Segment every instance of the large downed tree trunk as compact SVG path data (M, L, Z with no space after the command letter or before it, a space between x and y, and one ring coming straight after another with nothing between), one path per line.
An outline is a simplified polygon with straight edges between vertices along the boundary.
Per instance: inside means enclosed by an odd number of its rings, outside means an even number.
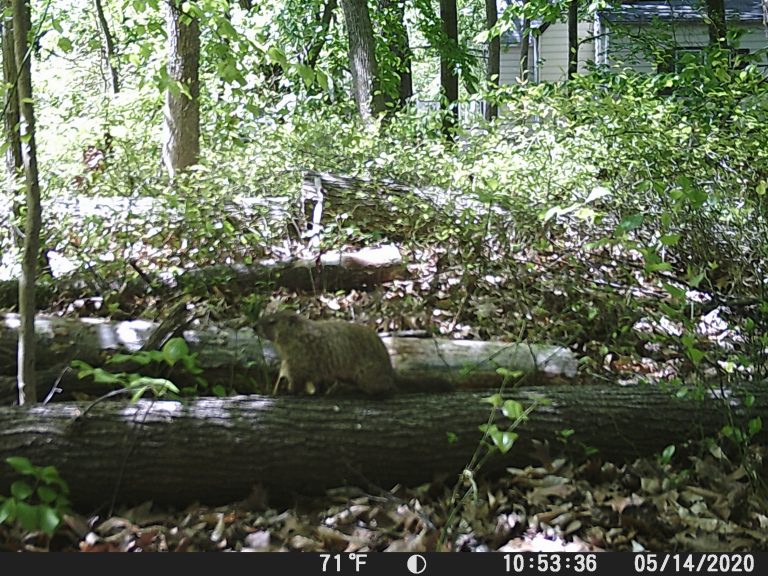
M500 385L503 379L497 372L498 366L527 373L526 383L559 381L576 376L577 361L570 350L556 346L474 341L459 341L431 338L386 337L382 338L391 355L399 388L403 391L443 391L456 387L486 387ZM107 358L117 352L126 353L137 352L154 334L159 325L146 321L111 322L98 319L72 319L38 316L36 324L38 339L38 371L40 400L44 400L53 386L60 388L59 398L70 399L75 392L99 396L107 391L103 386L77 379L75 371L69 368L73 360L80 360L96 367L105 366ZM206 329L182 331L191 351L197 354L197 363L209 384L221 384L242 393L263 392L270 390L278 371L279 358L271 343L259 339L250 328L231 330L210 327ZM10 404L16 358L15 349L19 322L16 314L0 315L0 404ZM170 378L180 386L194 383L194 376L176 370ZM114 371L135 371L135 367L114 366Z
M409 274L398 248L391 244L379 247L362 249L354 251L329 251L312 258L299 258L279 262L265 261L250 265L239 264L211 266L174 273L155 274L139 268L136 264L132 264L139 276L129 280L120 278L108 283L91 275L60 278L56 280L56 292L67 294L70 299L85 298L112 292L118 300L122 297L131 299L150 294L157 296L181 290L192 294L205 293L225 287L227 291L237 291L241 294L249 294L265 286L286 288L290 290L315 292L328 291L371 290L382 283L408 278ZM17 303L17 281L0 281L0 307L15 307ZM50 290L41 289L40 299L50 299Z
M272 496L314 492L340 485L390 488L396 484L417 485L442 476L452 483L470 460L481 438L478 426L487 420L490 408L478 392L459 392L441 395L400 395L387 400L272 397L257 396L199 400L181 403L171 401L103 402L90 407L82 402L0 409L0 494L7 494L15 478L3 461L10 456L25 456L38 465L55 465L69 484L76 504L99 505L115 501L130 503L148 500L183 505L193 502L229 502L246 497L255 485L262 485ZM604 458L619 462L656 453L671 443L677 445L680 459L685 441L716 433L727 420L719 400L678 399L653 387L561 386L544 389L521 388L507 395L529 405L534 397L544 393L551 403L534 409L529 420L517 429L521 437L509 453L489 461L486 472L533 463L544 451L533 447L532 440L548 442L553 457L563 450L576 459L584 456L586 448L597 449ZM768 418L768 389L764 386L749 387L756 400L750 415ZM736 412L736 426L746 420L736 394L729 399ZM563 444L560 430L573 428L574 434ZM754 440L766 441L765 428Z

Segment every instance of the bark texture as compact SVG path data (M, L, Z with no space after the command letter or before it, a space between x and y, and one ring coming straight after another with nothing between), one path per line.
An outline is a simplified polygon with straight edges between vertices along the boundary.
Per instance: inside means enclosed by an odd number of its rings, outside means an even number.
M384 110L384 100L378 86L378 68L375 53L373 30L368 9L367 0L341 0L347 30L349 46L348 50L352 82L353 95L358 112L364 121L368 121Z
M118 94L120 89L119 84L119 74L117 66L117 54L113 36L108 24L104 10L102 0L94 0L94 4L101 33L104 39L103 54L103 59L108 71L109 83L109 87L113 95Z
M162 151L163 163L171 177L197 162L199 155L200 123L199 114L199 75L200 39L199 24L196 18L182 11L182 2L175 0L168 0L166 6L166 27L168 38L168 59L167 70L169 79L182 85L185 89L179 90L177 85L167 89L164 113L163 147Z
M152 341L164 342L173 335L182 335L188 343L191 352L197 354L196 361L209 385L220 384L243 393L271 391L279 366L279 358L272 344L256 337L251 326L235 330L211 327L192 330L181 322L166 327L147 321L114 322L92 319L69 319L39 316L37 320L38 347L41 351L38 360L40 400L46 397L53 386L60 390L54 397L68 399L80 393L99 396L108 391L109 387L78 379L70 367L72 360L80 360L96 367L103 366L115 372L139 372L139 366L106 364L106 360L116 353L128 353L157 348L146 344ZM398 387L402 392L423 391L444 391L455 387L480 388L499 386L504 379L495 371L499 366L526 373L526 383L564 381L576 376L577 360L568 349L556 346L500 342L463 341L396 335L382 338L393 361ZM7 314L0 317L0 386L5 375L7 390L0 389L0 403L10 403L15 366L15 344L18 338L18 315ZM176 369L168 376L179 386L195 384L195 377ZM150 375L167 375L150 371Z
M36 401L35 342L35 285L38 256L40 251L41 207L36 149L35 122L31 74L31 63L28 52L28 40L30 20L30 6L25 0L13 0L13 21L15 61L18 78L17 90L20 118L20 136L22 161L24 170L26 191L25 200L26 209L22 263L22 271L19 281L19 297L20 327L18 345L18 396L19 404Z
M499 35L494 35L491 39L488 46L488 58L486 76L489 85L498 87L500 79L500 65L501 39ZM496 25L498 18L498 9L496 0L485 0L486 18L486 26L489 31ZM485 119L489 121L498 116L498 107L496 103L489 101L486 106L485 111Z
M6 10L12 7L12 0L5 0L1 5L6 9L0 22L2 29L3 80L8 88L5 93L4 112L4 125L5 137L8 144L5 156L6 168L13 181L22 165L21 148L19 133L17 128L19 123L19 104L16 90L17 80L12 13Z
M375 485L388 489L396 484L417 485L441 476L452 483L469 461L481 437L477 426L487 420L490 408L479 393L459 392L451 394L397 396L388 400L275 397L254 396L196 400L183 403L168 401L104 402L89 408L84 402L0 409L0 463L10 456L26 456L37 465L55 465L70 486L76 504L95 506L117 501L131 503L149 500L183 506L196 501L223 503L245 498L255 484L265 487L270 495L306 494L345 484L375 490ZM684 441L715 433L728 421L719 402L675 398L652 387L600 386L547 388L544 393L551 403L533 410L529 420L517 429L520 438L507 455L494 457L482 472L502 471L505 467L531 464L564 453L576 459L584 458L586 447L596 449L603 458L621 462L657 453L672 442L679 447L677 457L684 457ZM764 385L750 389L757 399L751 413L767 418L768 392ZM542 390L520 389L509 395L528 405ZM0 475L0 494L7 494L14 477L6 467ZM736 411L736 422L743 424L745 414L736 395L730 400ZM566 444L557 440L561 429L575 430ZM534 447L533 440L548 443L550 450ZM765 428L754 441L765 441ZM507 421L499 415L496 420L502 427Z
M710 46L718 46L722 48L727 48L728 44L727 37L727 25L725 11L725 0L706 0L706 4L709 38L709 42Z
M578 16L579 0L570 0L569 4L568 19L568 67L567 76L568 80L572 79L578 71L578 50L579 46L578 35Z
M440 77L442 92L441 104L446 111L443 122L443 134L452 139L455 128L458 124L459 118L458 100L459 92L459 80L455 60L455 53L458 48L458 26L456 0L440 0L440 14L444 44L440 52Z

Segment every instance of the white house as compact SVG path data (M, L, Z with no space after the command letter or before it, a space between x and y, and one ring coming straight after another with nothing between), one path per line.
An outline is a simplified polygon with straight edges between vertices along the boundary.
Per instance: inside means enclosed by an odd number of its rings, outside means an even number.
M591 65L614 67L629 67L641 72L654 72L661 66L670 64L670 58L685 52L694 52L706 46L709 41L708 28L704 18L704 0L645 0L641 1L624 1L618 6L598 12L590 22L579 22L579 71L583 72ZM551 23L533 22L529 53L529 79L534 82L559 81L566 78L568 54L568 28L565 22ZM727 27L741 32L737 48L741 52L757 53L760 64L768 71L768 61L765 54L768 47L763 0L725 0ZM502 49L500 79L502 84L515 83L520 76L520 26L502 36Z

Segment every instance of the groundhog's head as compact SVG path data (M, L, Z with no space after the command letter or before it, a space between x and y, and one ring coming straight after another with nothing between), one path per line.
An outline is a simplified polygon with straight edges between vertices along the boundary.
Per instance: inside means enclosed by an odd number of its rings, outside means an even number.
M287 310L264 316L260 319L256 325L256 333L261 337L274 341L284 329L298 325L302 318L295 313Z

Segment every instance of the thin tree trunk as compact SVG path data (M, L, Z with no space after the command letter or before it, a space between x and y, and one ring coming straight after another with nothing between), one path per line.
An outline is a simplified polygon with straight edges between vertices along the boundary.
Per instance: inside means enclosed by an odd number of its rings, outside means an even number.
M22 167L21 144L17 127L19 123L19 103L16 88L17 82L12 15L6 11L0 22L2 30L3 76L3 81L8 88L5 93L4 110L4 128L6 141L8 145L5 156L6 168L10 177L8 181L12 187L18 171ZM7 0L1 4L6 8L10 8L12 4L11 0Z
M571 80L578 71L578 7L579 5L578 0L570 0L568 16L568 64L567 79Z
M319 19L319 27L316 31L314 39L307 52L306 63L309 67L314 68L317 64L321 51L325 45L327 36L334 13L338 5L338 0L327 0L324 7L323 12Z
M163 162L171 177L197 162L199 155L200 126L199 121L199 78L198 74L200 49L199 25L196 17L183 13L180 0L168 0L167 5L168 63L167 67L169 79L183 85L183 92L174 86L167 89L164 115Z
M498 87L500 80L500 62L501 40L499 35L494 35L489 44L488 60L486 77L489 85ZM498 9L496 0L485 0L486 18L486 27L490 30L496 25L498 18ZM492 101L488 101L485 111L485 119L489 121L498 116L498 107L496 103Z
M348 51L352 80L353 94L358 112L364 121L369 121L384 110L384 99L379 89L378 76L378 68L375 53L375 47L372 24L366 0L341 0L347 30L349 45Z
M380 0L379 5L385 13L385 19L383 32L386 37L389 51L394 56L396 71L399 78L397 99L394 107L400 109L404 108L409 100L413 95L412 68L412 52L410 48L407 29L404 23L405 13L405 0Z
M725 11L725 4L724 0L706 0L706 7L708 24L709 40L710 46L718 46L721 48L728 48L727 33L727 25Z
M94 0L94 3L101 33L104 38L104 59L109 72L110 86L111 93L115 95L119 93L119 75L117 67L117 56L113 37L106 18L103 7L102 0Z
M530 19L525 15L523 19L520 48L519 71L519 80L524 83L527 82L530 76L529 65L529 60L530 38L531 30ZM528 0L523 0L523 8L524 10Z
M458 46L458 29L456 0L440 0L440 16L442 24L443 39L445 43L441 50L440 59L440 76L442 92L441 104L446 113L443 117L443 132L446 137L452 139L459 120L458 100L459 86L459 80L454 60L454 53Z
M41 209L36 152L35 129L35 121L31 75L31 64L28 51L29 24L31 20L29 4L24 0L13 0L13 21L15 60L18 78L17 90L20 115L20 132L22 163L24 168L26 188L26 203L25 232L21 276L19 282L19 297L20 329L18 349L18 399L20 405L36 401L35 352L36 353L34 320L35 316L35 284L38 258L40 247Z

